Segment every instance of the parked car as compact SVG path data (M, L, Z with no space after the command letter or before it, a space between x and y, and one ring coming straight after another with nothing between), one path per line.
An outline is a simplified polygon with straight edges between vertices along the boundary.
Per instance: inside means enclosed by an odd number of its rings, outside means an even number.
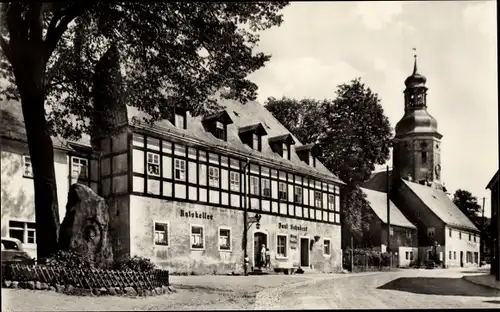
M1 237L1 264L14 263L32 263L35 261L26 253L28 252L24 251L23 244L21 241L15 238L5 237Z

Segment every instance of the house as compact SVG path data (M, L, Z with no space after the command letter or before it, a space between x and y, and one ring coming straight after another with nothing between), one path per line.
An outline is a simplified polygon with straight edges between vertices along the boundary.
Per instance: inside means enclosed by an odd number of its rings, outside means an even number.
M376 220L371 223L370 232L371 242L373 246L379 246L381 251L387 250L387 245L392 250L397 258L397 263L399 267L407 267L415 263L417 259L418 251L417 229L415 225L410 222L401 212L392 201L389 201L390 213L389 219L390 225L388 230L387 201L387 193L366 189L362 188L362 192L366 195L366 199L369 203L372 210L376 216ZM390 245L388 245L388 233L390 238Z
M446 267L457 266L475 266L479 264L480 231L460 210L446 194L441 177L441 141L442 135L438 132L436 119L430 115L427 109L427 96L426 77L418 73L416 55L413 72L405 81L404 100L404 114L401 120L396 124L393 154L393 168L389 173L383 172L376 173L364 184L365 188L383 192L387 192L388 181L390 186L389 190L390 198L410 222L417 225L418 232L419 258L421 263L428 260L440 260Z
M492 178L488 184L486 188L491 191L491 221L493 237L492 244L492 250L493 258L491 264L491 274L496 276L496 280L500 280L500 209L498 204L499 196L499 171L497 170L496 174Z
M250 268L256 268L260 248L263 244L271 250L273 268L310 268L323 272L340 271L342 263L339 190L342 182L314 157L313 145L303 145L292 135L259 103L249 102L244 105L230 100L220 100L224 109L214 115L194 117L187 111L175 110L171 120L163 120L151 125L141 121L142 113L131 107L118 107L114 109L118 133L110 136L87 138L78 142L54 141L58 196L62 221L68 188L80 176L86 177L85 183L106 199L110 213L110 232L115 256L134 255L150 258L160 267L176 271L203 273L242 273L247 250ZM2 235L20 237L35 251L36 234L34 230L33 182L29 176L30 164L22 115L15 104L2 106L2 115L7 114L13 123L2 123L2 222Z

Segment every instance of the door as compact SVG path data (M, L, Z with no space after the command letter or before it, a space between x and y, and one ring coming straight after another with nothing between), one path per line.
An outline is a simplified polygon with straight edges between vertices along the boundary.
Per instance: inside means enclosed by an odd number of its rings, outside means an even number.
M300 241L300 256L301 254L300 261L300 266L309 266L309 239L307 238L301 238Z
M460 254L460 267L463 267L464 266L463 255L463 251L461 251Z
M267 243L267 235L263 233L259 232L258 232L254 234L254 267L258 267L260 268L263 264L261 260L261 250L263 245L267 248L268 248Z

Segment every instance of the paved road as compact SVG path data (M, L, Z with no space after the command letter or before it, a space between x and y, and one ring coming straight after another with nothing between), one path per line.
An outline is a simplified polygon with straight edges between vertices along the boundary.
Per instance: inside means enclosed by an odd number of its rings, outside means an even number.
M274 309L343 308L401 308L480 308L485 307L500 308L500 291L473 284L460 278L464 275L464 270L437 270L405 270L398 272L335 276L331 278L313 280L260 292L257 296L255 309Z

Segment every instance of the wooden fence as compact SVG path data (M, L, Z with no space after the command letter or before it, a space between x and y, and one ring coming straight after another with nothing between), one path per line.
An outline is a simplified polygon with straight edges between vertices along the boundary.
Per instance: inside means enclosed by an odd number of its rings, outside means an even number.
M19 281L37 281L53 285L57 284L62 285L72 285L79 288L89 289L107 287L117 287L124 288L129 287L145 289L153 289L157 287L169 286L169 272L164 270L155 270L147 272L124 271L108 270L86 269L73 269L59 267L40 265L12 264L2 265L2 284L4 280Z

